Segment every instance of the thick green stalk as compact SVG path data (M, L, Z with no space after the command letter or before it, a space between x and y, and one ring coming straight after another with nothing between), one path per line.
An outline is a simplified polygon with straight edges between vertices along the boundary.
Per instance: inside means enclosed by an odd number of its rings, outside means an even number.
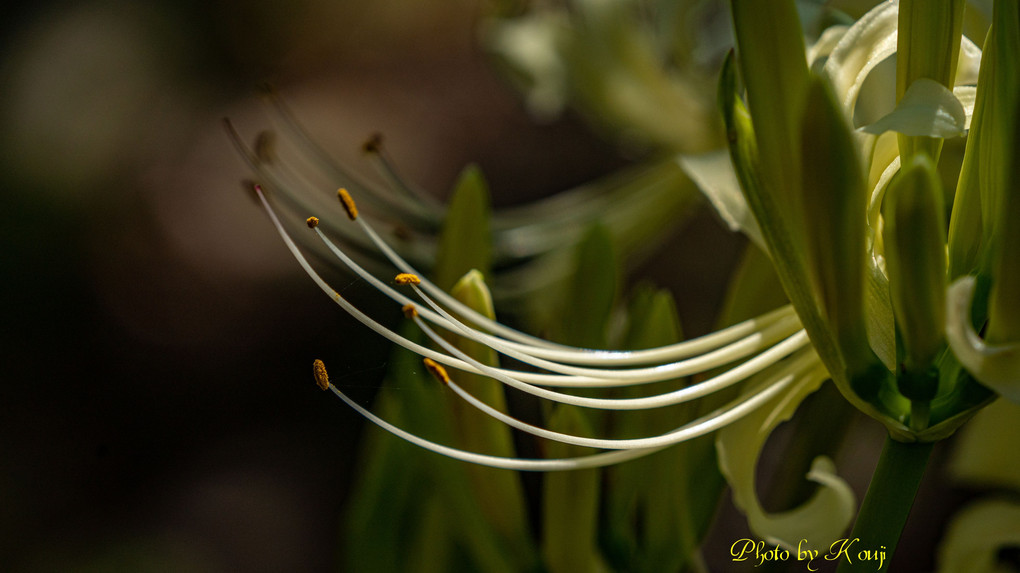
M845 546L847 551L839 556L838 573L850 573L858 571L887 572L935 443L906 443L897 441L889 437L886 442L851 534ZM860 558L863 551L869 551L864 560ZM834 551L840 548L836 544Z

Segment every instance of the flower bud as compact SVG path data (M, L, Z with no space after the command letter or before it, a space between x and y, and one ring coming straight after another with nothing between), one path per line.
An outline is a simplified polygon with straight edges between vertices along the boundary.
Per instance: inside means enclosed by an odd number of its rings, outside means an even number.
M946 236L942 188L934 163L927 155L919 154L908 161L891 184L885 199L885 225L883 233L894 314L903 349L904 368L910 374L901 378L901 391L910 398L925 400L932 398L935 387L922 389L924 379L930 380L930 376L923 376L942 348L945 316L946 266Z

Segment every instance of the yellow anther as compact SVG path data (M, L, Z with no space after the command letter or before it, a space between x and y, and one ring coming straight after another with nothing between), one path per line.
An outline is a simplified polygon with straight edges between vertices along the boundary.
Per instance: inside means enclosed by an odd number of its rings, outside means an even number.
M449 384L451 380L445 368L436 362L429 358L424 358L423 362L427 370L439 381L445 385Z
M407 304L402 307L402 311L407 319L412 319L418 316L418 313L415 306L412 304Z
M313 216L311 217L307 218L306 223L310 229L313 229L317 227L319 223L319 219Z
M421 279L416 275L408 273L399 273L394 279L395 283L399 285L405 285L410 284L417 285L421 283Z
M317 385L323 390L328 390L330 385L328 375L324 364L321 360L317 359L313 363L313 375Z
M338 197L348 216L352 221L357 219L358 215L358 209L353 199L347 190L343 188L339 188L337 192Z

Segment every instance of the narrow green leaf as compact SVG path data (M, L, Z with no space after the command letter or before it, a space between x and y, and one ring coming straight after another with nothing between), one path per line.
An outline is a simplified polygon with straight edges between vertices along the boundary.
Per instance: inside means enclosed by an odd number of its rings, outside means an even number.
M471 482L472 491L491 526L513 549L525 561L537 559L527 522L525 498L517 472L466 464L465 469ZM450 415L454 421L456 445L467 450L508 457L516 455L510 428L447 392ZM450 292L456 299L489 318L495 318L490 292L485 285L480 272L473 269L456 283ZM481 400L503 412L508 410L502 384L490 378L458 371L454 376L459 385ZM476 360L490 366L498 366L498 359L495 351L481 343L455 335L449 335L448 339L461 350Z
M1015 163L1014 149L1008 142L1012 139L1019 101L1020 71L1014 63L1020 58L1020 6L1015 2L1000 1L994 3L993 22L984 46L973 117L950 226L950 274L954 279L977 270L989 272L992 246L996 241L1007 181L1007 168Z
M868 201L863 167L852 134L841 109L825 80L819 76L813 76L809 89L802 123L801 148L803 159L802 202L805 222L807 259L821 298L821 304L848 367L855 373L863 371L876 360L868 345L863 314L863 303L866 238L866 217Z
M597 545L601 472L595 469L549 473L544 476L542 509L543 527L542 555L544 563L550 573L597 572L607 570ZM560 405L555 407L547 425L550 430L578 435L594 435L591 426L577 407ZM550 441L545 451L545 457L553 458L578 456L592 453L591 449Z
M372 425L367 429L358 458L360 471L351 492L350 502L344 520L342 549L350 570L404 570L408 565L409 553L402 549L411 545L430 499L436 495L434 471L438 468L451 469L447 461L430 454ZM436 385L428 380L417 356L403 349L397 349L392 352L389 372L375 400L374 410L382 417L417 434L439 439L449 438L450 432L442 416L424 416L416 413L441 411L442 402ZM434 533L433 542L452 546L455 542L454 535L448 529ZM420 340L423 336L408 324L402 332L413 340Z
M701 537L695 533L704 517L692 511L691 484L715 464L695 465L688 460L686 444L680 444L657 454L610 468L607 472L606 513L605 535L614 566L621 570L654 572L679 570L700 543ZM683 338L672 294L649 287L639 287L632 296L623 347L629 349L651 348L678 342ZM693 418L693 404L688 403L639 413L623 413L615 419L615 433L622 436L644 436L662 434ZM679 380L629 387L621 391L621 397L639 397L665 392L679 387Z
M1020 343L1020 257L1020 163L1016 155L1020 148L1020 93L1017 93L1015 103L1017 111L1013 114L1015 129L1003 155L1014 158L1005 167L1006 179L997 226L997 232L993 234L993 284L989 302L989 322L987 338L991 343ZM1015 89L1020 90L1020 84Z
M951 89L953 85L959 58L960 44L963 28L965 0L900 0L899 5L897 48L897 102L901 99L912 84L921 77L931 79Z
M758 169L760 161L754 135L755 129L737 91L735 70L732 53L724 63L720 81L719 96L734 167L748 203L758 222L783 289L796 310L801 321L809 335L813 345L843 395L858 409L881 422L900 436L906 429L898 420L879 408L881 404L869 402L860 396L851 381L854 377L848 372L835 340L822 317L805 264L804 240L794 241L770 193L762 191L768 180L760 178ZM882 378L876 370L874 378ZM866 392L874 400L873 392Z
M562 314L558 318L559 326L554 336L564 343L587 348L602 348L606 347L607 327L615 299L619 277L619 273L613 240L607 229L602 224L594 224L587 232L576 249L574 263L575 272L563 296Z
M953 86L958 62L963 27L965 0L900 0L899 9L897 47L897 102L901 101L908 90L917 80L924 78L936 81L951 90ZM900 135L898 139L901 157L906 161L919 151L929 154L937 163L942 144L940 139Z
M433 272L433 281L441 288L448 291L459 278L472 269L477 269L485 276L489 276L492 258L490 223L490 206L488 186L479 168L470 164L461 172L448 207Z
M730 0L740 72L747 90L748 107L755 123L755 135L761 158L760 167L777 202L784 211L791 203L788 199L799 187L800 163L799 129L802 108L808 83L808 72L803 34L795 2L791 0L776 0L768 2L757 0Z
M601 481L602 471L593 469L589 470L549 473L543 479L543 535L542 552L545 564L552 573L576 571L600 571L605 565L597 547ZM574 273L561 305L555 337L568 344L591 348L606 348L609 320L615 298L619 276L614 244L608 230L597 223L589 229L577 248L575 255ZM559 404L550 409L547 426L552 430L579 435L594 435L603 428L605 416L600 412ZM546 457L568 457L590 453L591 449L551 442L546 449Z

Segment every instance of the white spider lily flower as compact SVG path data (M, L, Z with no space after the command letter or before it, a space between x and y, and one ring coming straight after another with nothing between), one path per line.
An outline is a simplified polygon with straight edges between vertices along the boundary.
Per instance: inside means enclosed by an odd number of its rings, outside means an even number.
M702 337L659 348L635 351L615 351L574 348L543 341L500 325L466 307L417 274L417 270L390 248L358 211L346 189L337 193L349 217L400 272L394 282L410 287L421 302L416 302L370 274L322 231L319 218L308 218L307 225L338 261L392 299L440 349L427 348L396 333L352 305L320 276L294 241L260 187L256 186L256 193L288 248L312 280L349 314L386 339L422 356L430 369L460 397L483 412L512 427L556 442L600 448L609 452L569 459L539 460L500 458L440 445L405 432L364 409L329 382L321 362L314 369L318 385L331 390L361 414L384 429L425 448L461 460L507 469L552 471L596 467L644 456L669 446L715 432L776 400L788 387L807 377L819 382L825 377L791 308L786 307ZM704 416L664 434L632 439L606 439L555 432L520 421L483 403L456 384L445 368L488 376L508 386L553 402L606 410L636 410L668 406L705 397L754 377L753 391ZM556 387L609 389L671 380L717 369L733 363L737 365L694 385L643 398L587 397L551 390ZM541 372L485 366L448 342L433 329L434 326L476 341ZM456 319L451 312L464 316L471 325Z

